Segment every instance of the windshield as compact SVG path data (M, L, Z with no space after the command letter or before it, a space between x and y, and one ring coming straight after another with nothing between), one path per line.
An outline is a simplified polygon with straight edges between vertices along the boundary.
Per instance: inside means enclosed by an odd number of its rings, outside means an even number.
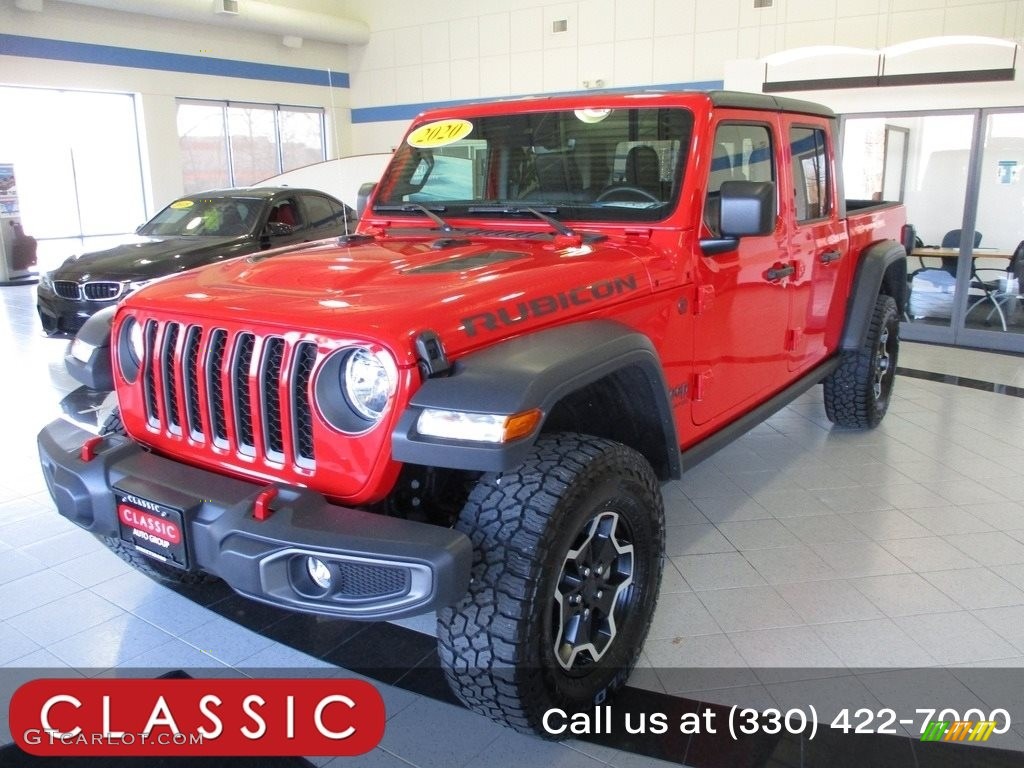
M632 108L536 112L427 122L411 132L397 151L380 185L374 208L383 211L414 202L451 215L520 213L524 207L534 207L568 219L650 221L665 218L678 195L692 128L692 113L681 108ZM410 207L399 211L412 216L422 215ZM503 211L487 210L488 205L502 207Z
M252 198L205 197L207 198L182 199L170 204L139 229L139 234L150 236L198 236L231 237L249 233L255 228L263 200Z

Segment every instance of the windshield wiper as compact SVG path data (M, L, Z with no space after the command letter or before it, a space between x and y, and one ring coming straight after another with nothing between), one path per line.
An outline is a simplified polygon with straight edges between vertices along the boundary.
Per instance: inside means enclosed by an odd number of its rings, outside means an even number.
M485 205L481 206L471 206L467 209L467 213L487 213L511 215L528 214L535 216L546 223L559 234L568 237L574 237L576 233L560 221L547 214L559 212L556 207L537 208L529 206L492 205Z
M434 213L435 210L443 212L446 210L446 206L437 206L430 208L422 204L411 202L413 203L390 204L378 204L374 206L374 211L419 212L431 219L443 232L450 233L455 231L453 227L441 217Z

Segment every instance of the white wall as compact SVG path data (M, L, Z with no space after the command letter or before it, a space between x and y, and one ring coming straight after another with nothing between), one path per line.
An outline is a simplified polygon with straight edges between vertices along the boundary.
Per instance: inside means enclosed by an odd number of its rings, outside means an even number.
M398 143L410 118L424 106L446 101L577 90L598 87L720 83L735 60L750 62L782 50L821 44L879 48L932 34L977 34L1024 41L1024 1L1013 0L776 0L773 8L754 9L752 0L577 0L565 3L536 0L442 0L427 4L414 0L275 0L275 4L323 13L338 12L370 24L370 44L350 47L305 41L301 49L284 48L279 37L108 11L45 0L43 14L16 10L13 0L0 0L0 33L346 72L351 75L351 89L303 85L4 56L0 56L1 84L112 90L139 94L145 131L145 174L151 181L150 207L181 193L180 168L172 120L174 97L244 100L325 107L329 124L329 157L388 151ZM922 101L944 93L940 85L913 89ZM552 21L565 19L569 28L563 33L552 33ZM867 107L873 95L865 94L862 104Z
M444 101L611 87L721 82L731 61L757 59L776 52L813 45L841 45L876 49L931 35L975 34L1007 39L1024 39L1024 2L1011 0L776 0L772 8L754 9L752 0L580 0L562 3L537 0L450 0L425 5L413 0L345 0L350 15L367 20L372 30L369 45L351 52L353 139L357 152L389 151L400 139L406 123L421 106ZM552 33L552 22L563 18L569 23L566 33ZM381 110L396 105L407 105L405 110Z
M142 134L143 173L148 183L147 211L152 212L182 193L182 177L175 118L175 98L183 97L322 107L327 111L328 158L354 153L351 131L349 89L282 82L4 55L0 57L0 84L55 88L112 91L137 94ZM229 60L347 73L350 55L347 46L305 40L300 49L286 48L278 36L163 19L44 0L42 14L15 9L13 0L0 0L0 33L34 38L77 42Z

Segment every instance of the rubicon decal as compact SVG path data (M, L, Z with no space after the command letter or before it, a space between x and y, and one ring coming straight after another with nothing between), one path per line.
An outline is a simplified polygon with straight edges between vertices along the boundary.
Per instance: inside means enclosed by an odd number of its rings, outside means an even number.
M175 679L141 680L36 680L20 687L11 699L9 725L16 743L23 751L40 756L211 756L360 755L374 748L384 735L385 711L379 692L368 682L348 679L186 680Z
M468 336L475 336L480 330L495 331L502 327L512 327L528 319L537 318L566 310L574 306L580 306L608 299L637 290L636 276L631 274L597 282L588 285L575 288L568 291L545 295L499 307L493 312L484 312L463 319L461 323L462 328Z

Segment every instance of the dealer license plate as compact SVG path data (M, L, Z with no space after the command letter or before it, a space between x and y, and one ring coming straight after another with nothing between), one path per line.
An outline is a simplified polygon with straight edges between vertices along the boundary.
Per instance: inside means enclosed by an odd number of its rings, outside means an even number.
M184 569L188 567L183 513L179 510L128 494L119 494L117 501L121 538L132 544L142 553L175 567Z

